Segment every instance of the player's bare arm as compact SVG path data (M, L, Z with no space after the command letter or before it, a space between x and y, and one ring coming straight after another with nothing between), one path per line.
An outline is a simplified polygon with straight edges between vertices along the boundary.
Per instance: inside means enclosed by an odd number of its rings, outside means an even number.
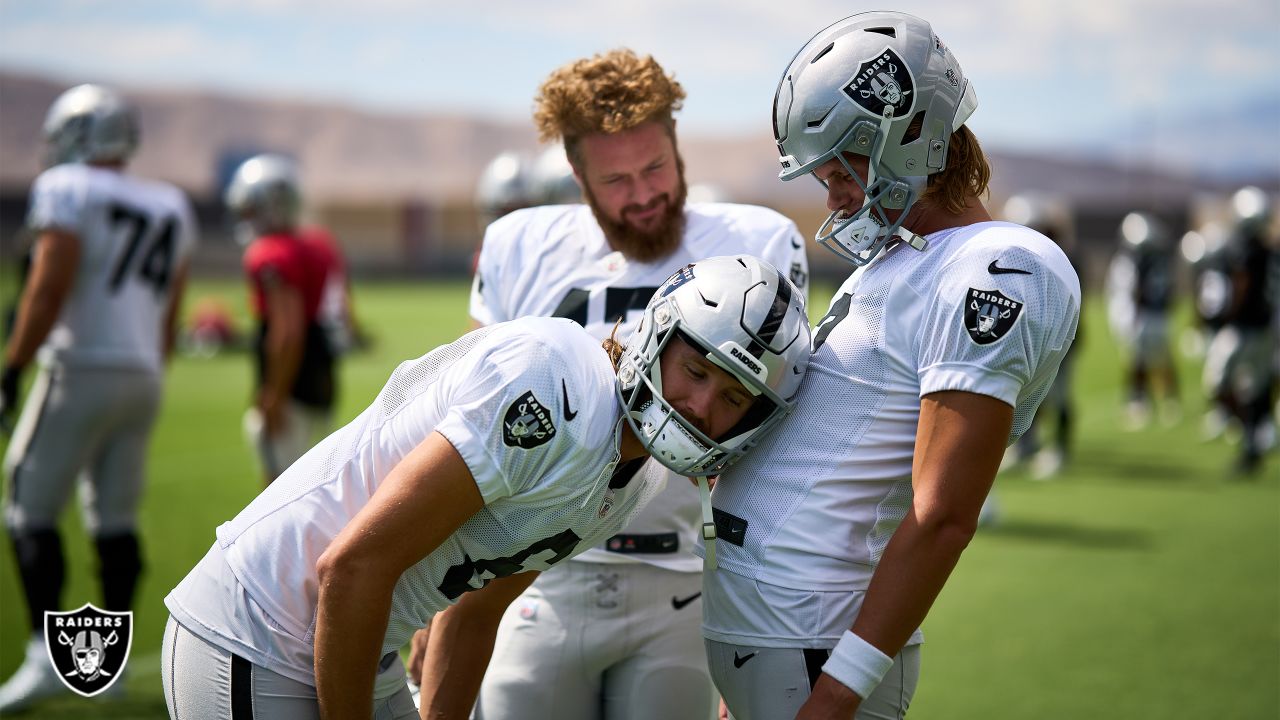
M166 310L162 352L166 362L171 356L176 343L182 303L189 274L189 262L182 262L174 270L170 286L170 296Z
M481 590L464 595L455 605L433 618L426 649L422 675L418 678L421 688L420 717L430 720L466 720L473 706L492 653L499 623L507 606L536 580L538 572L526 572L495 580Z
M468 518L483 507L483 499L464 460L444 436L434 432L392 470L370 500L335 539L317 562L319 588L315 640L314 665L321 717L332 719L368 716L381 641L385 633L393 589L403 572L433 551Z
M303 297L298 290L278 281L264 283L268 329L265 341L265 361L264 380L258 400L259 409L262 413L268 436L275 436L281 428L283 412L291 393L302 359L305 337L305 314Z
M5 352L4 360L7 367L21 368L29 363L55 323L63 305L73 286L80 257L80 243L76 234L59 230L45 230L37 237L30 275L23 292L12 335Z
M979 510L994 480L1012 423L1013 407L991 396L948 390L923 397L913 462L913 506L891 539L870 582L866 598L851 631L889 657L895 656L919 627L976 530ZM824 672L797 718L851 717L861 698Z

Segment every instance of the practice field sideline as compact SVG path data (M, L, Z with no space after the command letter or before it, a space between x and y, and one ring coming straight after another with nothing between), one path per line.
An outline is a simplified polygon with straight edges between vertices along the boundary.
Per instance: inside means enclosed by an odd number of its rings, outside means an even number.
M1280 463L1274 453L1258 477L1234 480L1228 471L1236 449L1224 442L1200 442L1199 364L1184 360L1181 377L1185 402L1180 420L1138 432L1121 431L1120 353L1108 337L1099 301L1088 302L1075 386L1080 418L1076 456L1058 480L1038 483L1016 469L997 478L999 522L980 531L928 619L921 687L911 711L912 718L1278 718L1280 710ZM107 703L72 697L38 706L27 718L166 718L159 680L159 647L166 614L161 599L213 542L213 527L234 515L260 488L259 477L239 426L250 392L250 356L228 353L210 359L177 357L170 370L162 415L152 444L149 489L142 510L142 533L148 568L139 590L127 698ZM396 365L460 334L466 329L467 282L432 281L415 284L368 284L356 288L356 311L375 344L342 365L339 421L350 419L368 404ZM17 670L27 636L25 612L8 538L0 546L0 678ZM64 608L99 601L89 548L74 512L63 521L69 563ZM244 332L248 330L240 282L194 282L186 307L210 296L225 299ZM812 316L820 318L832 288L815 288Z

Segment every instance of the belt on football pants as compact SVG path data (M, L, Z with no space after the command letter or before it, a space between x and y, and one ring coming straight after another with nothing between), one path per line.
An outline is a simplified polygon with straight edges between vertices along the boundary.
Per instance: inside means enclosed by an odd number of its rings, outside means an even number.
M669 533L643 534L620 534L612 536L606 541L604 546L607 551L623 554L667 554L676 553L679 548L679 538L677 533Z

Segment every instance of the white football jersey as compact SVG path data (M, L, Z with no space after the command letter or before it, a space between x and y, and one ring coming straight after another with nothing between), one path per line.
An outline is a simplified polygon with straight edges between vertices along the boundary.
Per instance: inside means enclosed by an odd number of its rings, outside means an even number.
M53 228L77 235L81 255L73 286L39 354L41 362L161 370L165 319L173 275L190 254L196 242L196 228L187 197L173 185L85 164L62 164L44 171L33 184L26 225L35 233Z
M790 277L808 298L808 265L804 242L793 222L772 210L757 206L720 203L690 203L686 208L683 242L671 256L652 263L631 262L611 248L588 205L543 206L515 211L492 223L486 232L473 284L470 311L473 320L485 325L531 315L572 318L601 340L609 337L620 318L617 340L627 342L652 295L670 275L688 263L709 257L745 253L762 258ZM598 547L577 559L594 562L646 562L670 569L689 572L700 571L703 563L692 554L693 541L701 526L698 490L686 479L673 475L665 491L642 511L624 532L633 535L667 535L678 539L677 552L620 554Z
M546 569L612 535L665 481L665 473L640 471L630 478L616 472L621 411L612 364L595 339L563 319L532 318L485 328L399 366L373 404L357 418L310 450L231 521L220 526L211 554L171 592L165 601L174 617L189 630L260 665L303 682L314 683L312 653L318 586L315 564L328 545L369 500L387 474L434 430L444 435L466 461L486 505L425 558L406 571L396 583L382 653L391 653L408 643L414 632L468 591L518 572Z
M1041 234L1011 223L989 222L932 233L923 253L900 243L846 279L814 333L814 352L793 413L740 464L727 470L713 492L721 572L709 574L704 582L705 636L731 644L768 638L773 642L834 642L854 619L846 613L816 613L803 596L830 591L845 596L864 591L883 550L913 502L911 474L922 395L959 390L995 397L1015 408L1009 444L1026 431L1075 335L1080 303L1079 280L1059 247Z

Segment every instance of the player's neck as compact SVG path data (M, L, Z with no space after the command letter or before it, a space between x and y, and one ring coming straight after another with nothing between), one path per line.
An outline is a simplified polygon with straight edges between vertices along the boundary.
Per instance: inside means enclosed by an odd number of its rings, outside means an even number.
M619 453L620 455L619 464L623 464L632 460L643 457L647 457L649 453L634 432L630 424L624 421L621 428L619 440Z
M903 226L922 237L946 229L970 225L993 220L981 201L976 197L969 197L965 208L958 213L954 213L933 205L925 201L918 202L909 214Z

